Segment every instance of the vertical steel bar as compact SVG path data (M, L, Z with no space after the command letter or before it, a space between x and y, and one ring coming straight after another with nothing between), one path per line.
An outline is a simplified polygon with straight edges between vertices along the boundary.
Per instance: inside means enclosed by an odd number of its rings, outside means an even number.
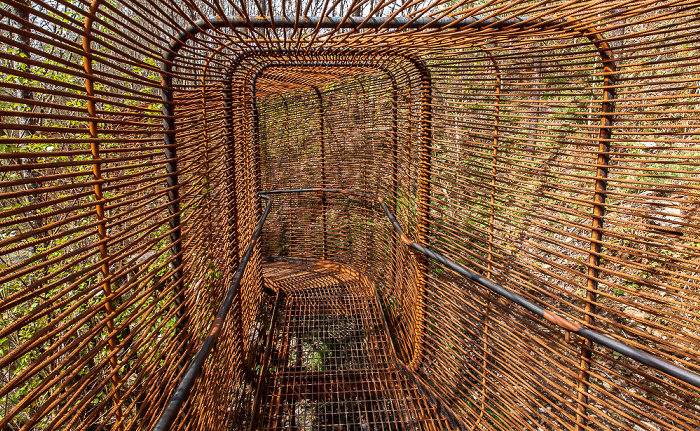
M262 160L261 153L261 149L259 133L259 112L257 104L256 90L257 76L251 80L250 87L251 119L253 149L253 166L254 192L259 193L262 189L262 173L261 164ZM262 210L262 200L256 208L256 217L259 217L259 215Z
M385 71L390 79L392 88L392 99L391 138L391 199L392 209L395 215L397 213L399 181L398 180L399 161L398 146L398 93L399 89L397 81L393 73L387 68ZM392 234L392 239L391 254L393 258L393 277L395 288L399 280L399 268L400 244L397 236Z
M291 140L290 125L291 120L290 115L289 104L286 97L282 96L283 104L284 108L285 122L285 140L288 144L286 147L286 154L288 170L291 169L291 145L289 144ZM293 240L296 235L293 235L294 231L291 225L289 231L288 246L290 253L293 247ZM288 201L287 202L288 217L291 217L292 213L292 203ZM291 184L291 174L287 174L290 175L286 182Z
M185 305L184 278L182 252L180 206L179 190L181 186L178 180L176 133L174 96L172 74L172 63L164 62L161 67L162 87L162 99L163 103L162 110L163 117L164 139L167 178L166 178L169 219L171 250L173 257L171 265L174 272L173 277L176 298L174 303L177 308L176 316L178 320L177 333L183 332L188 327L188 314L184 309Z
M277 318L283 305L284 293L281 289L277 294L276 300L273 308L267 341L265 350L261 365L255 397L251 413L251 418L249 424L249 431L252 431L256 429L260 412L260 406L262 399L268 372L271 353L273 347Z
M429 244L428 236L430 231L430 211L431 203L430 199L432 162L431 157L432 135L432 81L430 72L424 61L414 56L405 56L419 72L421 83L421 115L420 126L419 159L418 196L417 198L418 210L417 237L418 241L424 244ZM414 352L408 367L413 370L417 369L420 363L423 352L425 332L425 292L427 280L425 274L427 270L427 259L418 253L416 263L417 271L416 278L417 282L416 319L414 347Z
M603 234L603 224L605 213L605 205L607 184L610 162L610 153L615 94L615 77L616 67L613 54L608 44L597 34L586 35L597 49L602 60L604 77L603 84L603 100L601 108L601 122L600 126L594 198L589 256L587 288L585 311L585 322L588 327L595 327L595 319L599 272L601 246ZM580 365L577 389L577 400L576 431L582 431L586 430L588 395L589 389L590 367L594 345L590 339L581 345L580 358Z
M501 97L502 77L500 69L491 52L485 48L481 48L487 55L491 61L496 72L496 82L494 86L495 94L495 109L494 116L492 162L490 200L489 234L488 255L488 278L492 278L493 249L494 237L495 209L496 181L498 157L500 111Z
M399 92L398 84L394 75L394 74L387 70L385 70L390 79L392 88L392 107L391 130L391 161L392 165L391 169L392 193L392 210L396 213L398 194L398 171L399 167L398 152L398 90Z
M236 66L230 66L227 70L223 87L225 139L225 159L227 191L227 201L228 229L227 233L228 243L231 248L230 253L234 260L231 267L237 266L239 262L240 245L237 233L238 227L238 208L236 199L238 190L235 166L235 136L233 114L232 77Z
M209 244L208 251L213 247L213 232L215 231L212 219L212 199L211 192L212 188L210 170L210 155L209 136L207 116L207 111L206 76L203 72L201 81L202 125L202 132L204 140L204 152L205 186L206 203L207 207L208 239ZM213 292L210 287L210 299L213 300ZM212 255L208 253L208 259Z
M319 121L319 137L321 168L321 180L322 188L327 188L326 167L326 154L325 131L325 114L323 98L320 89L316 86L311 86L317 95L319 107L318 109ZM321 196L322 226L322 255L325 261L328 257L328 243L327 220L327 215L328 207L326 194L324 192Z
M365 88L365 86L361 79L357 79L359 86L360 84L362 98L361 103L361 113L362 123L361 127L362 145L362 160L361 164L362 168L362 188L365 192L369 192L368 188L367 173L367 137L366 128L367 109L366 104L369 97L369 93ZM367 225L367 214L366 210L362 210L362 219L364 223L364 242L363 259L361 267L367 267L369 248Z
M236 139L233 106L233 90L232 85L233 75L244 59L244 55L238 55L227 67L223 85L224 96L225 152L226 178L228 188L227 199L228 226L227 237L227 243L230 248L229 253L231 257L230 268L239 267L242 257L239 230L239 219L238 196L239 188L236 167L237 162L236 153ZM233 315L238 353L237 358L247 378L252 381L254 374L246 362L246 352L244 338L242 297L238 294L234 300L234 311Z
M102 165L100 151L100 139L96 107L91 43L93 19L103 0L93 0L86 15L84 25L85 33L82 40L83 56L83 66L86 74L85 87L88 96L87 105L90 140L90 149L93 161L92 168L94 181L95 209L98 221L97 232L100 240L99 247L101 261L102 287L105 297L105 311L107 319L106 324L109 350L113 399L116 416L116 429L122 430L121 384L119 374L119 361L117 355L119 349L116 337L117 333L114 322L115 309L112 300L112 295L110 266L110 257L108 248L107 219L105 215L105 203L103 189Z
M493 254L495 215L495 206L496 184L499 140L500 110L501 98L502 76L499 66L491 52L487 48L479 47L489 58L494 68L496 81L494 86L495 96L495 105L493 135L492 167L491 176L490 205L489 230L488 259L488 278L493 279ZM486 389L487 381L487 370L489 359L488 351L489 345L489 319L491 308L491 292L487 292L486 303L483 323L484 327L483 342L482 367L482 386L481 409L474 429L481 423L485 414L486 410L487 393Z

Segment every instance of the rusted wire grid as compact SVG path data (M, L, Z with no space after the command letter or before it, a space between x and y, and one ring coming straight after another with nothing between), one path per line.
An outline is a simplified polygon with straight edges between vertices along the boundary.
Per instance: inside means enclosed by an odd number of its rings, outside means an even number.
M282 370L278 369L276 378L285 383L274 385L274 393L269 394L270 412L267 429L285 426L317 426L323 423L352 428L363 423L374 428L394 428L396 421L410 427L410 416L419 416L420 409L410 403L400 404L407 398L394 388L391 382L399 377L390 375L391 360L387 353L387 347L382 345L378 310L372 306L371 285L359 285L356 280L339 282L343 277L342 273L329 271L330 282L320 277L296 280L292 278L279 288L292 293L285 307L284 327L279 330L280 353L287 352L280 359L285 366ZM360 409L343 408L345 404L356 404ZM294 403L299 396L309 398L299 404ZM318 347L331 346L331 350L316 351ZM291 410L286 414L282 406L286 402ZM413 396L418 405L422 397L417 394ZM302 275L305 268L315 267L300 267ZM314 351L320 354L317 361Z
M94 307L91 312L94 312L96 310ZM80 303L77 303L78 306ZM91 376L87 376L88 378ZM90 335L89 333L88 335ZM98 244L99 244L99 243L98 242ZM90 310L89 309L89 311L90 311ZM93 331L93 333L94 333L94 332ZM76 393L77 395L77 392ZM99 410L98 409L98 411L99 411Z
M37 310L40 311L39 315L37 316L37 313L33 313L35 318L36 317L41 317L42 313L43 314L45 315L47 310L43 309L45 310ZM78 278L85 275L85 272L81 273L78 273L73 276L73 279ZM93 308L88 312L96 313L99 308L99 307L97 308ZM97 335L93 330L92 333L87 334L87 336L93 335L91 336L93 336ZM44 383L48 383L52 380L48 379L45 379ZM38 336L42 335L42 333L40 331L35 338L35 340L36 340ZM46 353L48 354L43 356L46 357L51 350L50 348ZM76 387L75 395L77 395L79 393ZM64 301L62 302L65 306L66 303L65 300L65 296L64 299L63 297ZM6 387L6 389L12 389L12 386L8 386L10 387ZM74 320L74 321L70 323L76 323L79 321ZM80 302L77 302L76 305L80 306ZM40 342L41 339L40 339L36 341L35 344L36 346L36 342ZM76 346L76 344L75 343L71 343L71 345ZM42 293L40 292L36 292L35 295L38 294ZM103 300L102 305L103 307L105 302ZM102 328L104 328L104 323L103 323L101 327ZM68 258L71 256L69 255L64 258ZM58 402L60 402L61 401L59 397ZM83 335L83 340L85 340L84 336ZM84 276L83 278L83 280L85 280ZM72 394L67 394L70 395L74 395ZM27 321L25 318L25 322ZM94 352L95 352L94 348L93 351ZM93 375L94 377L94 373L92 373ZM91 376L87 376L88 378ZM46 264L45 262L44 267ZM55 259L52 260L55 261ZM48 262L51 263L51 261ZM74 284L73 284L74 286L76 285ZM55 319L54 322L56 322ZM71 333L67 334L70 335L70 334ZM56 346L56 344L53 345ZM104 344L101 345L104 346ZM22 321L18 322L19 323ZM45 361L44 364L46 363ZM70 291L69 289L68 291ZM64 292L66 292L65 290ZM91 294L90 296L92 296ZM75 309L74 307L73 309ZM45 337L44 339L46 339ZM28 369L27 371L29 371ZM99 245L99 242L98 243ZM88 274L89 276L89 273ZM49 310L50 312L50 309ZM60 341L59 342L60 344ZM55 350L55 347L54 348ZM77 354L77 351L76 352Z
M658 222L667 223L664 209L684 206L684 199L676 197L671 197L670 204L665 204L661 207L657 206L646 209L638 207L640 201L636 196L638 192L653 191L653 181L644 180L641 185L638 181L633 180L626 182L618 182L613 174L612 182L629 187L625 190L621 190L619 194L613 190L613 196L617 196L620 203L615 203L614 212L610 212L611 206L608 202L607 206L608 210L607 223L608 226L620 226L617 228L608 230L608 235L614 235L610 238L631 239L634 243L648 244L653 247L656 244L661 244L662 247L668 247L673 244L686 243L693 242L686 239L687 232L679 240L669 240L663 241L653 240L649 235L656 235L653 225L648 222ZM628 111L618 109L616 113L618 117L618 126L620 123L620 116L628 116L631 122L627 125L622 126L629 134L626 145L617 147L621 150L616 155L630 161L626 168L625 166L625 174L631 174L634 176L627 178L643 178L646 176L645 172L639 165L635 166L631 163L646 163L651 159L659 159L664 150L660 149L667 146L663 139L652 139L656 145L657 149L652 146L634 144L641 142L647 142L646 138L640 137L644 135L634 135L630 132L640 131L646 134L650 129L649 125L645 128L639 128L638 126L641 116L637 113L628 115ZM645 263L640 263L633 260L628 260L625 267L620 266L622 261L618 260L609 266L606 265L605 279L608 284L604 289L610 289L615 288L626 292L621 297L623 302L620 308L603 303L601 310L603 314L610 313L600 322L605 325L609 324L618 328L627 329L623 322L618 322L613 318L615 315L628 316L630 312L626 311L626 307L634 306L635 302L629 300L628 297L635 291L626 285L629 283L639 283L644 281L644 278L636 275L633 273L645 267L650 267ZM677 263L671 263L676 267L671 271L666 270L660 274L661 278L660 281L653 281L656 294L642 296L642 298L656 298L656 303L661 310L664 306L662 302L660 293L666 292L666 298L669 294L668 287L676 285L674 280L682 276L690 267L691 271L687 272L692 283L692 277L693 247L686 249L692 253L685 262L682 260ZM569 258L559 257L565 260L557 262L557 266L543 271L538 265L530 264L529 271L539 274L543 277L550 278L548 286L554 289L563 290L560 285L552 281L569 279L568 274L576 274L569 267L568 270L566 262L576 262ZM652 250L641 252L636 248L629 245L618 246L608 242L609 247L611 244L620 253L628 253L632 256L648 256L653 259L652 262L666 262L663 252L664 248L656 251ZM675 313L682 319L691 324L692 320L692 316L684 316L684 307L692 297L692 290L681 288L679 295L673 293L676 297L680 296L680 299L675 300ZM636 321L647 322L652 325L655 329L663 334L669 335L673 334L674 339L678 339L681 334L679 329L670 329L663 325L659 325L656 321L646 317L635 317ZM637 221L633 221L631 225L636 227L640 230L632 233L623 231L627 226L631 226L628 217L632 208L636 214L641 214L647 216L646 218L642 217ZM664 65L653 69L659 71L669 71L673 73L673 61L680 63L691 60L682 60L664 59ZM692 163L692 147L688 147L690 148L687 153L689 156L674 157L660 160L666 160L683 163ZM633 46L624 51L628 57L636 56L642 60L646 54L639 52L638 47ZM644 114L648 119L663 111L658 107L649 106L645 108L651 112L648 114ZM640 79L630 74L630 78L625 81L618 80L618 82L624 82L632 88L640 88L644 86L638 82L634 84L630 83L630 79ZM542 259L539 254L527 249L524 250L529 259ZM523 120L530 121L534 118L542 119L541 111L538 118L535 114L523 113ZM670 134L666 132L668 136L677 136L682 139L684 132L680 131L676 125L676 133L671 129L665 129L671 131ZM662 49L665 43L672 49L671 44L676 44L680 42L662 42L642 42L647 44L656 43L658 47L661 43ZM614 299L618 296L611 294L611 290L606 290L600 293L606 295L603 300L604 302L606 298ZM527 173L530 172L524 165L519 168L522 172L521 179L527 179ZM657 197L648 196L650 197L643 198L642 202L652 203L656 203ZM661 173L669 178L675 172L667 172L673 170L681 170L679 169L663 170L663 167ZM542 231L536 231L535 234L543 240L547 240L547 235ZM634 328L630 328L635 337L645 333ZM685 189L686 193L682 196L692 198L692 189ZM688 223L687 228L691 228L696 223L695 219L690 218ZM655 306L647 305L642 307L644 311L651 310L656 310ZM693 340L693 336L683 336L681 343ZM544 139L547 135L543 129L542 131L534 133ZM630 103L635 103L635 99L632 94L628 92ZM516 157L510 156L510 160L505 158L506 163L516 161ZM629 70L644 68L633 64L629 68ZM601 28L614 28L617 24L608 24ZM653 86L655 81L647 78L647 82ZM546 146L540 145L539 147L543 152L547 150ZM664 343L657 335L655 338L663 345L669 343ZM551 226L546 226L549 231L556 233ZM522 142L530 141L533 139L520 138ZM557 218L553 218L548 214L544 215L550 218L553 222ZM545 155L541 160L545 161L549 158ZM632 271L622 271L621 268L627 268ZM641 101L642 97L636 97L637 102ZM622 277L622 281L615 281L616 278ZM574 226L576 223L569 222L569 226ZM660 82L660 78L654 78L656 82ZM672 90L668 89L668 94L672 94ZM564 241L558 240L557 244L562 243ZM651 338L646 334L643 338ZM505 241L508 237L501 236ZM611 194L609 189L608 197L610 198ZM512 226L518 226L516 221ZM682 347L679 347L678 351L682 351ZM528 130L523 127L519 130ZM643 150L639 153L634 153L639 150ZM521 203L527 201L520 199ZM655 55L648 58L654 59ZM661 226L661 231L666 228ZM637 10L643 11L643 7ZM692 117L693 108L690 111ZM504 199L503 204L508 203ZM84 205L92 205L90 202ZM538 247L542 248L541 242ZM673 230L676 228L672 227L669 229ZM683 25L681 18L680 25ZM580 151L576 154L583 154ZM641 153L642 156L635 155ZM531 245L533 240L529 240ZM686 344L681 344L678 346L683 346ZM692 362L688 364L692 367ZM565 211L572 212L570 209ZM608 222L613 221L612 225ZM549 262L553 261L550 257ZM654 108L657 114L654 114ZM516 131L519 129L510 129ZM648 151L647 148L653 148ZM91 193L90 190L85 193ZM458 193L453 196L459 196ZM537 289L543 289L539 286ZM667 47L666 51L670 51ZM636 50L636 54L632 50ZM692 144L692 140L688 143ZM533 157L529 154L528 157ZM86 187L91 187L91 184ZM681 223L680 226L685 226ZM559 234L562 234L560 229ZM618 100L618 107L620 102ZM508 131L505 133L512 133ZM19 140L16 142L23 142ZM683 157L690 157L684 159ZM522 272L524 270L518 269ZM503 188L498 190L504 190ZM518 202L517 200L512 202ZM645 294L645 292L640 293Z
M506 298L565 330L577 333L585 337L598 338L594 331L590 331L583 327L576 328L576 324L544 311L533 303L523 297L508 291L502 287L495 284L491 281L463 267L447 258L416 242L405 236L395 217L382 200L372 194L336 189L328 189L317 188L313 189L299 189L266 191L262 192L264 196L280 194L299 193L334 193L360 196L378 202L384 214L392 224L394 230L402 239L405 244L424 254L428 257L446 266L460 275L474 281ZM658 365L668 370L675 370L676 376L683 379L696 386L700 386L700 380L697 375L672 364L668 363L667 365ZM640 349L632 353L633 347L629 346L629 350L621 345L617 345L612 338L608 338L607 345L620 347L626 354L643 362L648 361L656 363L653 359L643 359L645 355Z
M602 338L598 336L593 336L594 332L592 332L580 327L575 331L579 332L587 337L592 336L596 341L611 346L615 343L608 337L607 341ZM547 312L545 312L544 317L551 322L556 322L556 325L562 325L566 331L573 329L577 325L569 326L572 324L559 320L561 319L556 318L551 315L547 315ZM537 313L541 313L541 311L536 311L537 307L533 303L529 303L529 305L525 305L528 301L521 303L529 309ZM617 345L615 348L622 352L622 351L629 352L624 354L630 354L632 351L622 345ZM459 270L459 266L454 266L454 263L449 263L449 267L452 269L467 273L469 273L463 267ZM429 251L424 251L433 257L430 258L434 258L444 262L449 262L444 260L444 257L439 257L441 256L433 254ZM507 324L507 327L518 326L519 324L517 320L514 320ZM516 345L516 340L511 339L510 343L505 345L511 348ZM641 351L637 351L636 355L637 354L642 356L635 356L645 362L647 360L642 358L644 357ZM507 357L511 356L512 352L509 354L504 351L502 355L497 355L497 357ZM623 416L627 416L627 420L631 420L633 418L623 412L622 413ZM320 189L309 189L311 190L306 190L307 192L316 190L319 191L323 191ZM425 250L422 246L416 246L418 249ZM404 239L404 242L411 243L409 239ZM526 328L528 327L534 329L534 327L530 325L527 325ZM646 415L648 419L652 419L652 416ZM511 295L510 293L500 293L507 295L505 296ZM448 367L453 368L456 366L453 364ZM343 192L341 191L327 190L334 192ZM643 414L645 414L639 410L636 412ZM277 192L265 192L271 194ZM505 316L500 313L497 313L502 315L498 317ZM506 317L508 321L511 318ZM395 224L395 229L399 229L396 226ZM621 426L621 423L616 424ZM384 207L386 212L388 210ZM293 192L299 192L297 191L290 191ZM494 286L492 283L490 286ZM500 292L506 292L501 290ZM568 340L568 334L567 336L567 342ZM611 342L613 344L607 344ZM650 357L649 359L653 361ZM517 300L520 301L520 299Z
M228 315L234 300L237 295L249 260L254 251L259 236L270 209L271 202L268 202L248 245L224 298L215 318L210 325L208 334L197 354L188 367L187 372L178 386L178 390L172 395L171 400L159 419L154 429L159 430L168 430L177 418L184 402L188 399L189 393L208 356L218 340L221 329Z

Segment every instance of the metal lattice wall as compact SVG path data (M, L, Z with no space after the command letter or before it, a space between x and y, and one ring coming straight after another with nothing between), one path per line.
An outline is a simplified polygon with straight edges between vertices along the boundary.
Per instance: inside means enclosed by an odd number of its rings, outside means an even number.
M257 195L261 190L318 188L352 190L361 194L321 192L277 195L215 344L174 426L180 429L238 429L278 425L272 417L250 424L267 358L264 346L277 310L264 263L267 256L329 260L354 268L376 291L400 370L430 394L430 403L414 412L438 412L449 419L420 426L438 429L694 430L700 427L699 388L573 333L571 324L590 328L690 371L700 373L700 229L700 128L699 3L695 1L635 2L331 2L54 1L6 0L0 8L0 393L0 429L152 429L201 345L242 260L264 207ZM565 319L540 318L408 247L409 237ZM283 328L301 327L306 315L291 307L283 314ZM383 199L405 231L400 237L370 194ZM308 298L289 298L287 305L314 309ZM401 428L388 412L377 428ZM300 343L287 332L275 343ZM275 405L273 394L261 404Z

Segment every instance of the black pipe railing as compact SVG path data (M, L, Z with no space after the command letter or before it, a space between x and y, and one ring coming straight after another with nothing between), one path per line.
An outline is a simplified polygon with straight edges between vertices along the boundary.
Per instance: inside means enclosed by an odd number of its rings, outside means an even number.
M170 399L152 431L167 431L177 417L180 408L186 400L195 381L218 338L221 327L230 309L255 243L259 237L272 203L271 195L299 193L326 193L341 194L364 197L378 202L383 212L390 222L393 229L405 244L428 258L449 268L460 275L473 281L492 292L569 332L573 332L590 341L611 349L622 355L676 378L695 387L700 388L700 374L696 373L601 333L581 326L542 307L520 295L472 271L428 247L414 241L406 236L394 215L382 199L373 194L341 189L321 188L310 188L306 189L284 189L259 192L260 197L268 201L227 293L212 324L208 335L192 361L183 379Z
M230 286L220 306L216 316L210 327L208 334L199 350L192 361L184 377L171 397L152 431L164 431L169 430L179 413L181 406L186 400L209 354L216 343L226 317L231 307L255 244L260 236L264 223L269 213L272 202L266 195L258 194L262 199L266 199L268 202L252 236L245 253L241 260Z
M700 374L691 371L643 351L628 344L591 329L583 327L576 323L547 310L522 296L474 272L428 247L414 241L406 236L394 215L381 198L373 194L337 189L332 189L310 188L312 189L297 189L265 191L260 193L266 195L300 193L309 193L313 192L346 194L360 196L376 200L391 223L394 230L405 244L430 259L440 263L454 271L460 275L473 281L493 292L539 316L567 331L572 332L586 339L615 351L624 356L635 360L654 369L665 373L700 389Z

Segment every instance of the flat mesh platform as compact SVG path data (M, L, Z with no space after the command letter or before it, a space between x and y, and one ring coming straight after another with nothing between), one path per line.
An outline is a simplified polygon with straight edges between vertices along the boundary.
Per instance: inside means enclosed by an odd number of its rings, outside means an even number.
M279 262L264 265L263 272L267 286L286 293L275 331L274 347L258 424L260 429L339 430L436 430L449 429L448 425L428 402L397 368L390 353L390 348L371 281L347 267L323 261L308 264Z

